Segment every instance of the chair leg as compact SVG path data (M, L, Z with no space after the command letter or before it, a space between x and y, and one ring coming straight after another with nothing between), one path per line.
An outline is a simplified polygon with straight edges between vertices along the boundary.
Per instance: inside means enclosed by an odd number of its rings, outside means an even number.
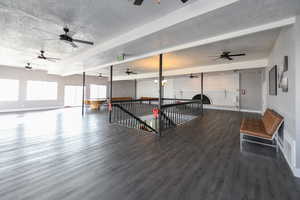
M275 140L275 144L276 142L275 146L276 144L276 153L278 153L279 149L278 141L278 137L276 135Z
M243 148L243 135L244 134L240 133L240 152L242 152Z

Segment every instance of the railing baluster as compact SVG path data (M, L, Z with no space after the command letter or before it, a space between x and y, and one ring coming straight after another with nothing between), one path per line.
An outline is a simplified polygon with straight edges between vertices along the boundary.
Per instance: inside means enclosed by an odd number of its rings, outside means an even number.
M132 128L143 129L143 130L147 129L157 132L157 131L147 124L147 121L143 121L139 118L144 115L152 115L152 110L157 107L157 103L151 103L158 100L138 100L113 102L112 109L112 119L114 123L118 123L125 126ZM193 101L185 99L163 99L164 104L162 105L161 116L162 114L161 121L163 130L176 126L176 124L182 124L188 121L190 115L197 115L202 114L202 105L200 101ZM153 120L153 128L156 123L160 123L156 120Z

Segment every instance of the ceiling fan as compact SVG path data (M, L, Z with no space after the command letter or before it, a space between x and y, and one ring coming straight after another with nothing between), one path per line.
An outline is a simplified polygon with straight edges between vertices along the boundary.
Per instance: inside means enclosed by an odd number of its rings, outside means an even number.
M60 58L47 57L43 54L45 54L45 51L43 50L41 50L40 53L37 58L40 59L41 59L54 62L58 60L60 60Z
M216 57L216 59L214 60L221 59L233 60L232 56L233 57L243 56L247 55L245 53L235 54L231 54L231 52L229 51L223 51L221 55L219 56L213 56L211 57Z
M198 78L200 77L191 73L189 76L189 78L192 78L190 79L194 78Z
M141 6L144 0L134 0L134 5L139 6ZM182 3L185 3L189 0L181 0ZM156 1L159 5L160 1L160 0L156 0Z
M86 44L90 45L94 45L94 43L89 41L80 40L78 39L74 39L72 36L76 33L70 34L70 29L68 27L64 27L63 29L64 33L60 35L59 34L59 39L66 42L70 43L73 46L71 47L77 48L78 46L73 42Z
M73 47L75 48L79 48L78 47L76 43L81 43L89 45L94 45L94 42L82 40L76 39L72 37L76 34L75 32L70 30L66 25L64 28L63 26L63 33L59 35L59 40L60 40L69 44ZM38 28L34 28L34 29L45 32L45 33L57 35L56 33L52 33L48 31L39 29ZM49 40L53 40L51 39L46 39Z
M102 78L103 78L103 77L102 73L98 73L97 76L97 78L100 78L98 79Z
M25 68L27 70L32 70L32 68L31 63L27 62L29 63L26 63Z
M127 68L125 72L127 75L136 74L138 73L134 72L128 68Z

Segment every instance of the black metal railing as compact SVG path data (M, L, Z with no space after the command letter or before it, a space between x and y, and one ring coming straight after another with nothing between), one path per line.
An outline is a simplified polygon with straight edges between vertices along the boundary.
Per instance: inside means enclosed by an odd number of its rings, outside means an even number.
M160 117L155 116L153 113L154 110L158 110L158 99L152 98L154 99L146 99L118 101L113 101L110 116L111 114L111 122L119 124L131 128L135 128L141 130L158 133L160 129L161 130L165 130L171 128L173 128L190 120L201 114L203 110L203 106L200 100L180 99L176 99L164 98L163 101L164 105L161 106L161 110L157 112Z
M191 100L187 102L181 102L173 104L168 104L162 105L162 108L161 113L169 118L173 123L177 125L182 124L188 121L189 121L199 115L202 114L203 111L201 101L196 101L198 100L192 101Z
M125 105L117 104L112 104L111 122L126 126L126 127L133 128L150 132L154 132L157 133L157 131L142 120L124 107L123 106ZM131 106L126 107L129 108L127 107L132 108Z
M113 101L113 105L117 104L120 105L128 111L137 116L143 116L152 114L152 110L157 107L157 100L130 100L126 101Z

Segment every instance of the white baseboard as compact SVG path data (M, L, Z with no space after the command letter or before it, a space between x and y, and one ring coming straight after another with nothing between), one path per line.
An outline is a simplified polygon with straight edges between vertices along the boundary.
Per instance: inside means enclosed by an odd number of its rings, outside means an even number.
M299 177L300 179L300 168L296 168L296 151L295 140L290 136L289 132L285 130L284 135L284 140L287 142L291 145L291 158L289 159L287 154L286 149L282 149L285 148L280 145L279 146L282 153L293 174L295 177Z
M63 106L55 106L51 107L43 107L33 108L29 108L13 109L6 109L0 110L0 114L1 113L17 112L32 111L45 110L56 109L60 109L65 107Z
M300 178L300 168L294 168L293 171L294 176L296 176L296 177Z

